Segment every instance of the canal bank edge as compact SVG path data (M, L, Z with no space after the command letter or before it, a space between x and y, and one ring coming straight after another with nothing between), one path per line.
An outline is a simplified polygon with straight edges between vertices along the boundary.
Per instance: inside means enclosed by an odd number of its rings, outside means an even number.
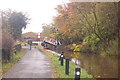
M65 74L65 67L64 66L60 66L58 58L59 58L59 54L56 54L54 51L46 50L42 47L41 46L37 46L37 48L50 58L51 63L51 67L52 66L54 71L53 74L53 78L74 78L75 67L80 67L76 65L75 64L75 63L71 61L70 62L70 70L69 68L70 74L68 75ZM81 69L81 78L93 78L92 80L94 80L94 79L92 75L88 74L86 70L82 68ZM64 63L65 63L65 62L64 61Z

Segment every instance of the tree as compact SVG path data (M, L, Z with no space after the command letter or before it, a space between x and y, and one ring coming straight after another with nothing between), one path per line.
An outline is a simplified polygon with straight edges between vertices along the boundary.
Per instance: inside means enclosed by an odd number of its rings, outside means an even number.
M25 30L27 23L28 25L29 18L26 16L28 15L21 12L18 12L9 10L7 11L3 11L1 12L2 22L2 30L7 32L11 34L15 40L22 38L21 37L23 27Z
M32 39L37 40L38 36L37 33L31 32L27 32L23 34L22 35L23 40L25 39L29 39L27 40Z
M2 52L3 60L7 61L5 60L10 60L10 59L12 55L11 53L14 53L12 52L13 48L14 44L15 46L15 40L20 40L21 38L22 30L24 27L25 29L29 19L28 18L25 13L13 11L9 9L9 10L4 11L0 11L0 16L1 22L0 26L1 24L0 29L2 25L2 35L1 33L2 37Z
M11 54L12 56L11 52L12 54L14 44L14 40L10 34L6 32L3 31L2 34L2 59L6 61L9 61L11 58Z
M110 46L112 49L112 45L114 45L114 47L118 47L116 45L117 41L118 29L118 19L117 21L118 15L118 3L103 3L98 2L94 3L88 3L82 2L84 3L78 2L73 2L63 5L58 5L56 9L58 13L58 15L54 17L53 22L54 20L54 28L57 28L58 30L56 33L56 37L58 37L64 42L65 46L67 46L74 43L78 45L84 45L80 48L88 49L92 51L90 52L97 52L99 49L101 52L103 48L105 52L106 51L109 51L110 53ZM46 32L50 31L47 27L45 29L49 31ZM87 48L86 48L85 48L86 45ZM44 29L42 30L44 31ZM47 32L46 34L48 34ZM52 34L54 34L53 32ZM117 50L116 48L115 50Z
M55 32L54 29L53 25L51 24L43 24L42 29L43 27L43 30L41 36L50 37L50 34L52 38L53 37L55 36L53 35L51 35L51 34Z
M20 39L21 37L23 27L25 30L27 23L28 25L28 19L25 14L24 14L20 12L13 12L10 17L9 20L9 24L12 30L12 35L16 41L16 39Z

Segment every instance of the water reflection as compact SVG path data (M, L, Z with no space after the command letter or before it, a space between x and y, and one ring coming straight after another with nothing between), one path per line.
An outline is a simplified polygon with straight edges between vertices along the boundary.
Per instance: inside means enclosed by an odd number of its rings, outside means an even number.
M118 78L118 57L112 56L113 57L106 56L108 57L104 57L96 54L89 54L85 53L73 52L75 53L71 52L65 52L65 56L76 59L80 61L80 66L85 69L86 69L88 73L93 75L93 77L100 78Z

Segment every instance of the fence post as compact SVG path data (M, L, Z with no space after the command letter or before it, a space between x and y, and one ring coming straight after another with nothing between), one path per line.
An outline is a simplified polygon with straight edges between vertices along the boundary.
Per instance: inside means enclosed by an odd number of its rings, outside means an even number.
M80 68L75 68L75 80L80 80L81 70Z
M66 58L66 62L65 69L65 74L69 75L69 58Z

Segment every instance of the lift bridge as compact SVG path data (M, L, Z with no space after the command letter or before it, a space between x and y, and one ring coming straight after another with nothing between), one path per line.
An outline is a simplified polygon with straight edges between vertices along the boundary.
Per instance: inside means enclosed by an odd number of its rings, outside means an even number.
M57 46L57 42L55 42L45 41L47 45L48 44L53 46Z
M52 41L44 41L45 45L44 46L45 48L49 48L49 49L53 47L58 47L56 46L60 45L62 44L58 41L50 42Z

